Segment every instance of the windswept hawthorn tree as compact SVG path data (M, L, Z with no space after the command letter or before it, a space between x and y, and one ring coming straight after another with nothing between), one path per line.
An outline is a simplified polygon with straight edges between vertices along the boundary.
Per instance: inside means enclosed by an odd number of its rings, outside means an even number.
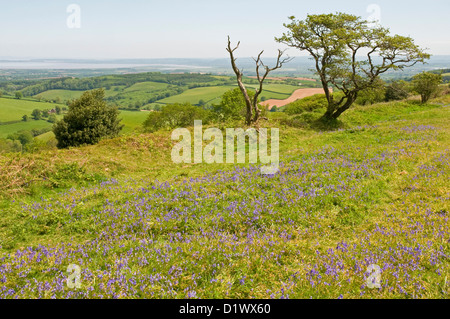
M296 20L294 16L290 17L291 22L283 25L289 30L280 37L275 39L276 41L309 53L314 61L316 72L320 78L328 103L327 109L322 118L327 120L336 119L344 112L350 108L357 98L359 92L375 86L380 75L390 70L400 70L414 65L419 62L424 63L430 56L417 46L412 38L398 35L391 35L388 29L364 20L357 16L338 12L333 14L308 15L304 21ZM333 93L328 90L333 86L343 93L339 99L334 99Z

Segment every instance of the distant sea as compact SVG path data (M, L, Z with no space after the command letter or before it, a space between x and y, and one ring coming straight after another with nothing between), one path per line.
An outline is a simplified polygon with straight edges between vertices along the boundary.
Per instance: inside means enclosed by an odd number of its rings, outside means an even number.
M122 63L106 61L96 61L86 60L82 61L72 60L0 60L0 69L14 69L31 70L35 69L44 70L42 69L50 70L65 69L63 70L84 69L109 69L132 68L152 68L164 70L191 69L207 69L211 67L207 66L187 65L180 64L144 63Z
M180 73L184 72L234 75L231 67L229 58L171 58L149 59L76 59L17 59L9 57L0 57L0 81L25 78L38 78L68 76L82 77L115 74L147 72ZM389 71L382 76L386 79L393 79L397 78L408 79L419 72L439 69L450 68L450 56L434 56L424 65L419 63L410 68L406 68L402 71ZM272 74L286 76L309 77L313 76L314 62L307 56L299 56ZM237 61L239 68L243 69L247 76L255 76L255 63L253 59L248 57L241 57ZM268 57L264 59L265 64L270 66L276 63L276 58Z

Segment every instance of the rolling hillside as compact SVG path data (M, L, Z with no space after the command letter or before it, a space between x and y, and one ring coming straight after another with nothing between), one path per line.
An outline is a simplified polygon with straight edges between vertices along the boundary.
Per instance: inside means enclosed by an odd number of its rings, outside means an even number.
M20 90L25 96L52 102L63 103L78 97L85 91L97 88L105 88L107 101L121 108L133 109L152 108L159 105L176 102L189 102L196 105L201 99L209 104L217 103L223 93L228 89L236 86L236 82L233 76L222 76L190 73L180 74L165 74L155 72L102 76L83 78L68 77L46 80L22 80L9 83L0 83L0 87L10 94ZM297 80L293 78L284 78L275 80L266 80L265 90L260 97L264 99L284 99L301 86L306 87L318 87L318 83L313 81ZM246 78L245 81L249 88L257 86L257 80L250 78Z
M8 189L21 195L20 200L0 202L1 209L9 214L0 215L0 254L2 274L0 298L352 298L448 298L449 254L449 194L448 181L450 170L449 107L435 104L422 105L412 102L398 102L354 108L343 115L344 128L333 131L319 131L289 127L276 119L266 124L280 129L280 171L274 175L260 175L259 165L239 164L174 164L170 159L170 132L125 136L90 146L65 150L55 150L14 158L0 156L0 178L0 190L13 181L12 168L22 181L33 180L29 186ZM67 266L73 263L81 265L81 288L75 291L66 288ZM375 264L382 268L380 289L369 289L367 282L367 266Z

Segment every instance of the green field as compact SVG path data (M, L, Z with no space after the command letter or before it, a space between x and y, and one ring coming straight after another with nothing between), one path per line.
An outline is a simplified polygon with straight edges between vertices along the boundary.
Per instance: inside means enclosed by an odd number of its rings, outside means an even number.
M15 124L0 125L0 138L5 138L10 134L20 131L25 130L40 129L47 128L51 128L53 124L43 120L36 121L34 120L30 120L32 121L13 123Z
M139 127L141 127L142 124L145 120L148 115L148 112L144 111L131 111L121 110L119 117L120 118L122 118L122 122L120 123L124 125L124 128L122 130L122 134L130 132Z
M157 106L173 103L190 103L196 105L201 99L208 105L217 104L225 91L236 88L236 82L234 76L189 74L175 74L143 73L141 74L132 74L96 77L80 79L72 78L60 80L56 79L26 86L22 90L25 96L33 96L34 98L65 103L79 97L84 91L96 88L105 88L105 101L122 109L136 110L141 109L152 109ZM260 98L261 100L274 99L286 99L297 89L305 86L297 85L303 81L275 81L267 80ZM251 90L257 87L256 79L244 78L244 84ZM309 82L303 85L307 86L312 84Z
M158 101L157 103L169 104L172 103L183 103L187 102L193 104L197 104L201 99L206 103L217 103L220 101L220 97L227 91L231 89L235 88L235 86L214 86L212 87L205 87L190 89L178 95L172 96Z
M0 125L0 138L6 138L9 134L17 132L23 130L27 130L48 128L52 128L53 124L43 120L37 121L32 120L27 122L21 122L10 124L4 125ZM149 112L141 111L131 111L121 110L119 116L122 120L121 124L125 125L124 126L120 134L125 134L130 132L140 127L145 120ZM49 132L36 137L42 140L47 140L54 136L53 132ZM62 116L59 116L58 119L62 118Z
M40 135L36 137L37 140L46 141L47 141L55 137L54 133L51 131Z
M6 138L8 135L19 131L26 130L49 128L52 128L53 124L43 120L38 121L32 120L27 121L29 122L23 122L23 121L15 123L0 125L0 138ZM142 124L145 120L149 112L141 111L133 111L121 110L119 117L123 119L121 123L125 126L120 133L125 134L132 131L137 128L141 127ZM50 132L49 132L39 136L39 139L47 139L54 135ZM62 119L62 115L57 117L58 119ZM39 104L45 104L43 103L36 103ZM49 104L53 106L55 104Z
M149 81L137 83L129 87L123 86L112 86L108 89L105 89L105 94L106 98L115 96L120 95L123 103L129 103L148 98L148 94L163 90L167 88L168 84L164 83L152 82ZM84 91L68 90L49 90L33 96L36 98L42 98L50 100L54 100L58 98L62 101L68 101L80 97Z
M148 82L143 82L141 83L137 83L130 87L126 88L121 91L106 91L106 96L115 99L113 100L109 100L109 102L116 104L121 107L127 107L134 106L135 102L140 103L140 106L146 105L149 99L165 92L168 92L169 85L164 83ZM117 94L112 94L115 92Z
M157 101L156 103L170 104L171 103L182 103L187 102L193 104L197 104L201 100L208 104L215 104L219 103L222 95L228 90L236 88L238 86L214 86L212 87L206 87L190 89L178 95L173 96ZM263 91L260 97L267 99L286 99L297 89L301 88L301 86L296 86L281 84L268 84L263 87ZM258 87L254 84L247 84L246 87L250 90Z
M146 93L154 92L160 90L166 89L169 85L165 83L153 82L149 81L147 82L143 82L137 83L128 88L124 89L124 92L137 92L135 91Z
M185 90L183 93L164 98L152 103L147 103L149 99L161 93L167 92L177 86L171 86L166 83L162 83L147 81L134 84L130 87L120 86L112 86L105 91L106 98L112 98L111 103L117 104L120 108L134 107L136 101L145 108L159 104L182 103L187 102L193 104L197 104L201 100L210 105L215 103L219 103L222 95L227 91L237 86L219 86L203 87ZM264 100L271 99L286 99L297 89L302 87L296 85L276 84L266 84L260 98ZM42 98L52 100L59 99L64 102L77 98L82 95L82 91L62 90L49 90L34 96L37 98ZM255 89L257 84L245 84L250 89ZM223 80L230 77L219 77L218 80Z
M287 99L294 91L302 88L302 86L297 86L282 84L267 84L263 86L263 91L260 96L260 99ZM249 88L257 88L257 86L255 85L245 85Z
M125 86L112 86L111 88L107 89L105 89L105 96L106 98L115 96L122 92L125 88Z
M31 116L32 111L35 109L41 109L39 110L48 109L53 109L58 104L39 102L35 101L23 100L4 98L0 98L0 123L15 121L21 121L23 115Z
M295 90L300 89L303 87L301 86L297 86L282 84L268 84L263 86L263 94L264 92L273 93L278 93L282 94L291 95ZM252 87L256 87L257 86L251 85Z
M65 90L49 90L34 96L36 98L41 98L50 100L54 100L58 98L63 102L64 101L68 101L70 100L79 98L83 93L83 91Z

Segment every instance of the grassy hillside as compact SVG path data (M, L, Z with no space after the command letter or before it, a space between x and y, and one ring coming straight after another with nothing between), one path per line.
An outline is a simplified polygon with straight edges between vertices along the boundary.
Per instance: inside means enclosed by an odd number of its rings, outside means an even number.
M50 90L43 92L36 95L34 97L38 99L42 99L53 100L60 99L61 102L63 102L79 98L83 93L83 91L67 90Z
M152 92L167 88L168 84L164 83L152 82L141 82L135 84L130 87L127 88L123 91L128 92L135 92L137 91L149 93Z
M449 108L439 105L419 105L413 102L399 102L366 107L356 107L342 115L343 127L334 131L320 131L290 127L275 119L264 125L280 128L280 172L274 175L261 175L257 165L239 164L174 164L170 159L172 144L169 132L125 136L93 146L18 156L0 156L0 189L3 195L23 194L14 201L5 199L0 206L0 255L3 279L0 285L1 298L115 298L449 298L449 209L450 135ZM65 284L68 265L73 263L81 266L81 290L70 290ZM381 289L369 289L367 267L373 263L381 267Z
M55 138L54 132L50 131L49 132L42 134L38 136L36 136L36 139L42 141L46 142L50 140Z

